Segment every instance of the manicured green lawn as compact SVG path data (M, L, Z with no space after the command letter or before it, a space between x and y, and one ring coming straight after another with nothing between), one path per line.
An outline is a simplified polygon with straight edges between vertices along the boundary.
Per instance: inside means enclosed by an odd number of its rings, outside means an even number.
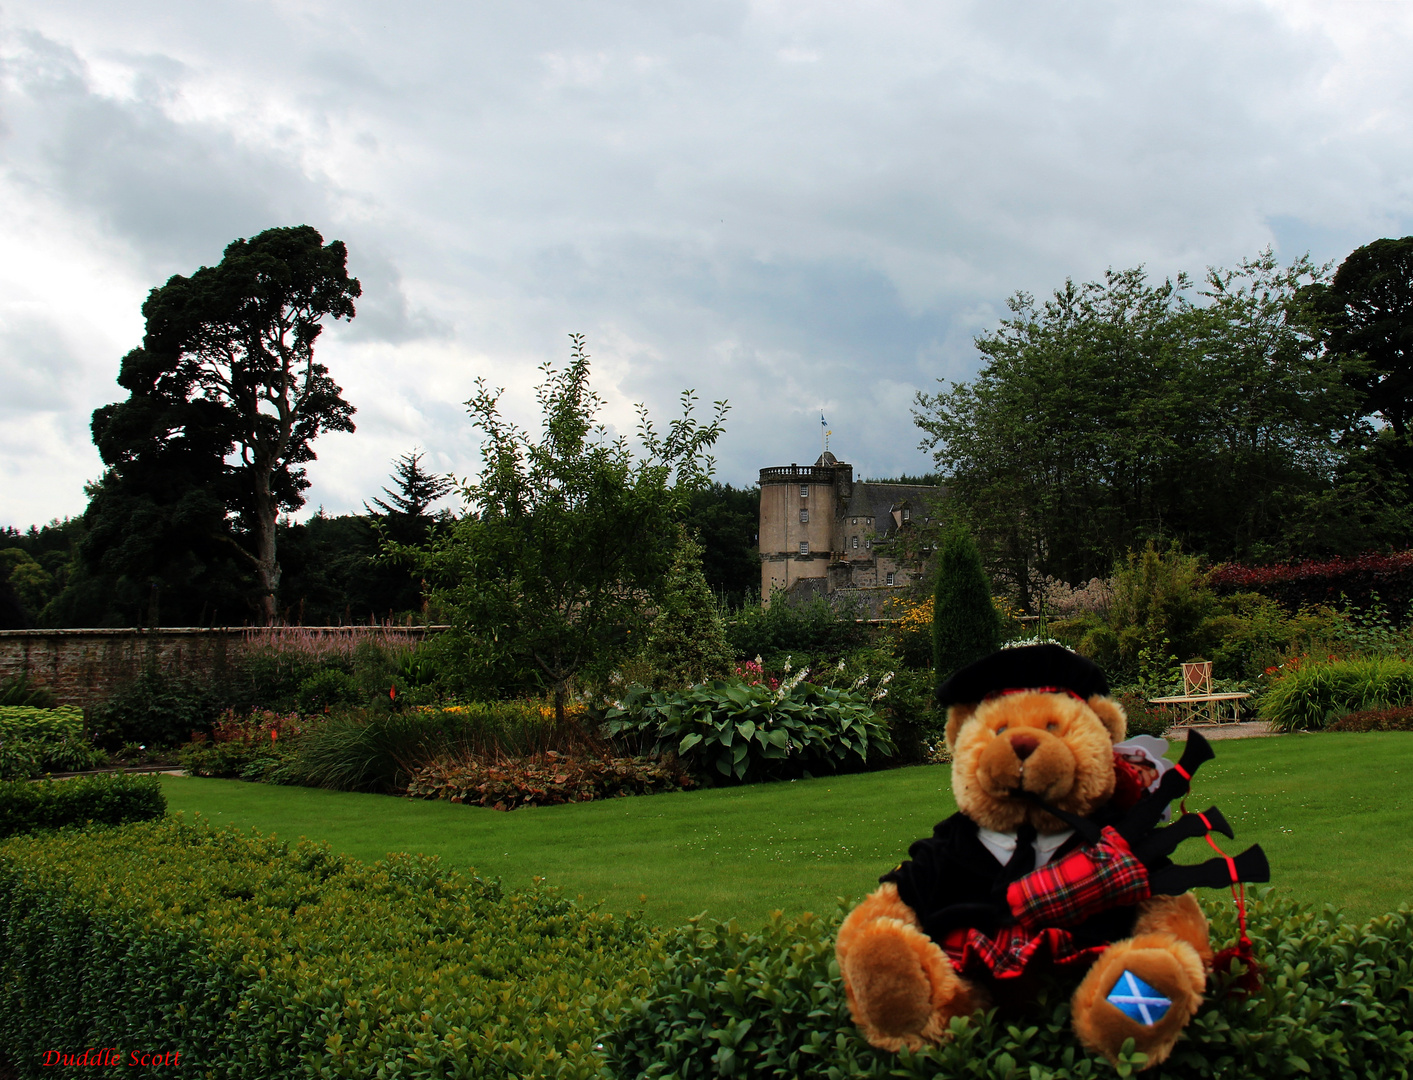
M642 797L502 813L445 803L181 777L162 778L171 808L293 839L305 835L366 861L394 851L423 852L517 886L536 876L590 902L603 900L613 911L643 908L654 921L673 924L697 913L756 924L778 907L791 914L832 909L836 897L859 897L906 854L908 844L954 810L945 765L809 781ZM1360 920L1413 899L1413 737L1403 732L1291 736L1217 742L1218 759L1199 772L1190 809L1219 805L1238 833L1231 853L1260 841L1271 859L1276 887L1306 901L1337 904ZM1178 861L1199 862L1209 850L1199 841L1184 845Z

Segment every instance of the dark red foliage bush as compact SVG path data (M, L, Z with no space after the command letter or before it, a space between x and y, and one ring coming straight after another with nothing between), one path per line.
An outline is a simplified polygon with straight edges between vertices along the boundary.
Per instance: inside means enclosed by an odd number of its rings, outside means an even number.
M470 760L434 762L417 770L407 788L408 796L474 804L504 811L526 806L549 805L689 789L696 783L676 758L570 757L551 751L528 758L510 759L492 763Z
M1397 617L1407 610L1413 598L1413 550L1385 554L1371 553L1352 558L1336 558L1324 561L1308 560L1302 562L1259 567L1230 563L1218 565L1208 575L1208 585L1220 593L1256 592L1271 597L1292 612L1305 605L1338 604L1343 596L1358 609L1368 607L1375 592L1381 603Z
M1387 709L1362 711L1348 714L1340 719L1329 724L1324 730L1332 732L1407 731L1413 731L1413 706L1403 706Z

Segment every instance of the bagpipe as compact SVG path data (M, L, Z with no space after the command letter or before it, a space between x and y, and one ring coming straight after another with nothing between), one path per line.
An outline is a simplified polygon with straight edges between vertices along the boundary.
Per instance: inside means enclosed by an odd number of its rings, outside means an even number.
M1162 775L1156 786L1139 800L1111 826L1147 871L1152 895L1177 895L1197 887L1218 888L1248 883L1262 883L1270 881L1270 865L1259 843L1234 856L1225 855L1211 838L1214 832L1234 840L1234 831L1215 805L1202 812L1188 812L1183 804L1178 821L1160 828L1164 815L1174 800L1185 802L1194 775L1202 765L1216 758L1209 741L1196 730L1189 730L1186 745L1179 761ZM1103 830L1096 822L1052 806L1035 793L1021 789L1014 793L1068 824L1086 843L1100 844ZM1174 864L1169 857L1184 840L1205 837L1218 856L1196 865Z

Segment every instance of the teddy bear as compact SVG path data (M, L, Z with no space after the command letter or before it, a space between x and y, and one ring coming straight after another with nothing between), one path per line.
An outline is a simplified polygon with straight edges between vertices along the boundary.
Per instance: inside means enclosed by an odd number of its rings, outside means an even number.
M1176 766L1161 757L1162 740L1141 738L1125 743L1126 717L1099 666L1056 644L1005 649L960 670L938 688L939 703L947 708L945 739L952 756L952 787L959 811L910 847L909 854L843 921L835 941L838 964L851 1015L868 1042L884 1050L917 1049L948 1038L950 1019L987 1007L1020 1008L1047 972L1080 976L1072 1001L1073 1029L1083 1045L1115 1062L1128 1037L1152 1068L1166 1059L1201 1003L1213 958L1206 918L1190 889L1269 879L1269 868L1259 847L1189 867L1168 859L1182 840L1231 829L1216 807L1160 828L1172 801L1186 794L1193 772L1214 754L1195 730Z

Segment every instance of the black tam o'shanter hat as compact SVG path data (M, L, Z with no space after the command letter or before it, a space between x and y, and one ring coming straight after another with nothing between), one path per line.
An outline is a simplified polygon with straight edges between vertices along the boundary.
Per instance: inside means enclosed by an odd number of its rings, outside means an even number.
M977 703L1008 691L1029 690L1069 692L1085 700L1094 695L1107 695L1109 689L1106 677L1097 665L1059 645L1044 644L1001 650L960 669L938 687L937 698L940 706Z

